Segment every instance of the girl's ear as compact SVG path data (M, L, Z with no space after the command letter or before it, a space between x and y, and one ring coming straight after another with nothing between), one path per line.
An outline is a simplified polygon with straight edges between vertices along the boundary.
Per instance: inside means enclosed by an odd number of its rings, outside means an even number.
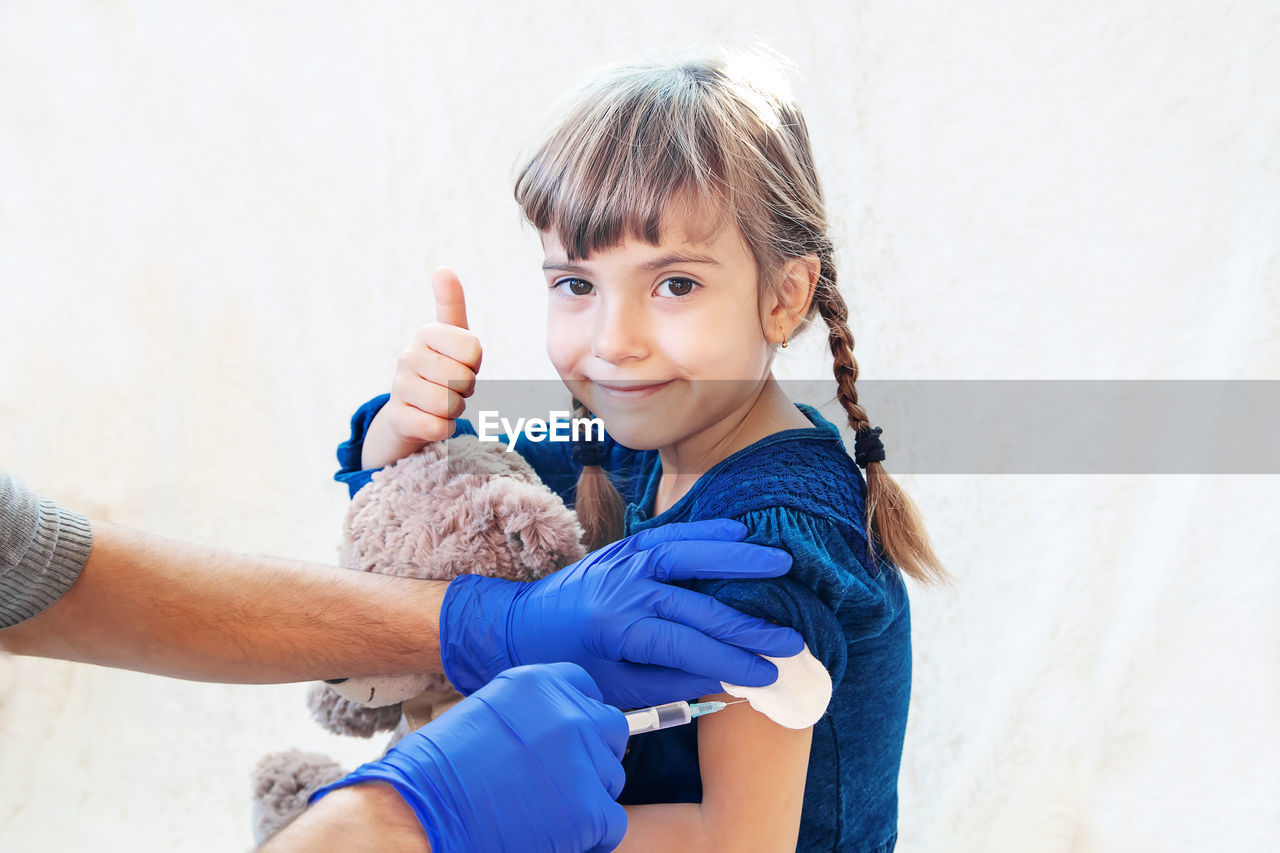
M768 339L780 341L791 336L794 330L801 324L809 309L821 274L820 261L815 254L787 260L783 268L778 285L772 289L766 304L767 309L765 327Z

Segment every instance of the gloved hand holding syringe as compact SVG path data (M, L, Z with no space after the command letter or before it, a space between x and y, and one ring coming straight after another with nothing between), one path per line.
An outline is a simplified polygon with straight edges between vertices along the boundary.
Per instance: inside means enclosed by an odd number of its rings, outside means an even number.
M625 713L629 730L629 736L687 724L697 717L717 712L730 705L734 705L747 700L738 700L728 703L717 701L694 703L683 701L668 703L630 711Z

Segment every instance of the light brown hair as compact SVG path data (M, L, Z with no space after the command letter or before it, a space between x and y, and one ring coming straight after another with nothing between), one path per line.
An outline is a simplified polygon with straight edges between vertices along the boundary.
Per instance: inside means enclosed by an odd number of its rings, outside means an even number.
M759 296L779 286L780 273L789 260L816 255L821 270L809 311L796 331L807 328L816 315L825 321L840 401L855 432L871 427L855 387L859 372L846 305L837 287L827 215L805 122L775 67L762 57L720 51L712 56L684 62L631 64L602 73L570 97L558 114L549 134L516 179L515 196L526 218L540 231L554 231L572 261L632 239L658 245L665 221L701 214L712 235L730 220L739 228L759 265ZM917 506L877 461L866 465L866 520L874 560L878 545L893 563L918 581L946 580L946 574L932 548ZM623 536L624 502L605 471L598 466L585 466L577 485L576 506L589 549L596 549ZM574 399L575 417L588 414L582 403Z

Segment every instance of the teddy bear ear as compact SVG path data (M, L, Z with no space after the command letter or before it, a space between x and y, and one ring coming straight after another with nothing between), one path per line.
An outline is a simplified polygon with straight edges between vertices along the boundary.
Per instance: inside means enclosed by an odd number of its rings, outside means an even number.
M344 698L326 684L317 684L309 692L307 702L314 719L324 728L336 734L368 738L377 732L393 730L401 717L400 705L390 705L378 708L366 708Z
M495 526L501 533L505 546L513 561L513 580L535 580L582 558L586 554L581 542L583 532L575 514L565 506L562 500L546 486L525 483L508 479L496 479L484 486L495 517Z

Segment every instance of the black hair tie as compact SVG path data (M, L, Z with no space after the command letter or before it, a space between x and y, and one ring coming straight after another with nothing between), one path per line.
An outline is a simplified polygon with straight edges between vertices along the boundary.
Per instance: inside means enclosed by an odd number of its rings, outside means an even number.
M572 453L572 460L584 467L593 466L603 467L608 457L608 453L605 442L587 441L576 441Z
M883 428L877 427L873 428L867 427L857 431L855 443L855 461L858 466L864 468L872 462L883 462L886 457L884 447L879 438Z

